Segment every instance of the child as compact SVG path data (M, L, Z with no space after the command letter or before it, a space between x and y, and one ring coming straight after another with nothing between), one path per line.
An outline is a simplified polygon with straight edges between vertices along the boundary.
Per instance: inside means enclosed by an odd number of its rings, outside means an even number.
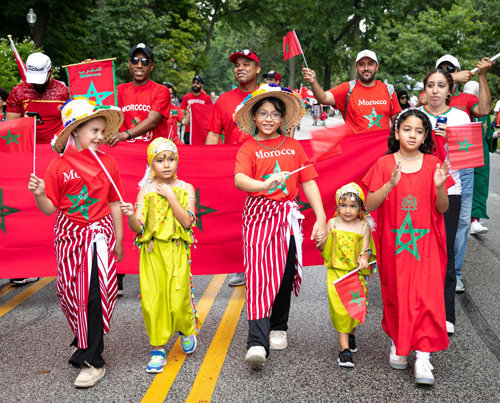
M375 246L371 233L374 223L372 218L364 208L365 198L363 191L356 183L350 183L337 190L336 194L337 206L336 216L327 223L328 237L325 244L323 234L317 233L316 238L317 246L322 252L328 272L327 278L330 313L333 326L339 333L339 338L341 349L338 360L339 366L344 367L355 367L351 353L357 352L354 330L361 323L350 316L341 301L333 283L352 270L359 270L358 274L366 295L365 281L363 276L371 274L368 268L369 262L374 261L376 254Z
M173 142L164 138L157 138L149 144L147 151L148 166L144 179L138 184L142 187L137 197L136 209L129 203L123 203L121 207L123 212L128 218L128 224L131 230L137 233L136 241L140 249L140 282L143 317L152 348L150 361L145 370L149 373L161 373L166 362L164 346L177 330L181 338L181 348L186 355L194 351L197 343L195 334L201 325L198 319L192 293L193 289L190 267L191 260L190 247L194 240L192 227L195 223L195 191L193 186L177 178L176 174L179 160L177 148Z
M303 167L308 160L299 142L286 135L299 123L305 112L300 96L287 89L271 84L265 84L249 95L235 111L234 120L242 131L254 135L254 139L244 143L238 151L234 175L235 184L238 189L248 193L243 212L243 234L247 315L249 322L246 362L251 365L262 366L265 362L270 349L281 350L287 347L287 327L292 289L298 296L301 280L302 260L302 235L301 222L303 218L295 201L300 183L316 217L311 240L318 231L325 232L325 216L319 190L314 179L318 175L312 166L290 175L290 172Z
M440 161L431 154L434 148L431 122L423 112L417 109L409 108L397 116L388 141L389 148L388 155L380 158L363 179L363 183L369 190L366 206L369 211L378 210L378 232L380 237L378 258L384 310L382 324L384 331L392 340L392 344L389 361L392 368L404 370L407 366L407 357L411 350L416 350L415 377L417 383L433 385L434 381L429 353L446 349L449 343L446 327L446 317L443 294L447 262L445 228L443 214L449 209L445 183L448 177L449 163L445 162L441 167Z
M48 216L58 211L55 229L55 247L57 266L57 294L61 301L61 307L75 336L73 344L76 348L68 362L82 369L74 384L77 387L93 387L105 376L103 353L103 334L108 333L117 295L117 287L115 261L119 262L123 257L123 237L122 216L119 204L119 196L107 180L97 189L82 179L78 173L82 166L83 156L76 155L76 163L62 155L57 157L50 163L43 180L32 173L28 188L34 194L39 210ZM89 147L97 152L99 146L109 139L123 122L123 115L117 107L97 108L86 99L69 100L63 105L61 114L64 128L54 140L54 150L58 153L64 153L68 142L75 142L77 150L85 150ZM112 157L98 151L98 155L122 194L123 190L116 162Z

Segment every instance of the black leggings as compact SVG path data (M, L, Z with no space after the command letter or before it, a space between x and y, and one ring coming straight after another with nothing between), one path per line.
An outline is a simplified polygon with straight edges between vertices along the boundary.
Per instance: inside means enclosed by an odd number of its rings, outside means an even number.
M456 282L455 259L454 249L455 245L455 240L460 216L461 202L461 195L449 195L449 209L444 215L446 232L447 246L447 269L445 279L445 287L444 292L446 316L447 321L455 324L455 302Z

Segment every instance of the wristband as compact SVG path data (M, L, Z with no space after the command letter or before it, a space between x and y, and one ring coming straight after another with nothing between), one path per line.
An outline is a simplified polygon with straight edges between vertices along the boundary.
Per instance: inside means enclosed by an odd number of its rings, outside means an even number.
M132 136L128 130L125 130L125 134L126 132L128 136L127 140L129 140L133 137Z

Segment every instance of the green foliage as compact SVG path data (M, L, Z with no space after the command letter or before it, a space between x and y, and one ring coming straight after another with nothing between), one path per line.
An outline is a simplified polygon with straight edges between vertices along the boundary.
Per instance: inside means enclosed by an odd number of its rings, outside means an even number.
M2 74L0 74L0 88L4 88L10 92L12 88L21 82L21 79L15 58L11 48L9 40L6 38L0 38L0 66L2 66ZM43 50L35 47L34 43L26 37L20 42L14 41L17 50L24 62L30 54L34 52L43 52Z

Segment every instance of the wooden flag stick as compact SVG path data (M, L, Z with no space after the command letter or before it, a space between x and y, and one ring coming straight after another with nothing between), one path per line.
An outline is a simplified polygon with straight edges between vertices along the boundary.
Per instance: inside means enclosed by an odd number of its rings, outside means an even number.
M294 33L298 44L299 44L300 49L303 56L304 62L307 69L309 69L307 63L307 61L306 61L304 53L300 44L300 42L296 33L294 29L293 31Z
M123 203L124 201L115 183L107 170L102 162L98 157L95 151L90 147L88 147L88 148L101 167L113 186L121 201Z
M294 171L289 174L288 173L288 177L289 177L294 174L308 167L312 166L312 164L308 165L306 165Z

